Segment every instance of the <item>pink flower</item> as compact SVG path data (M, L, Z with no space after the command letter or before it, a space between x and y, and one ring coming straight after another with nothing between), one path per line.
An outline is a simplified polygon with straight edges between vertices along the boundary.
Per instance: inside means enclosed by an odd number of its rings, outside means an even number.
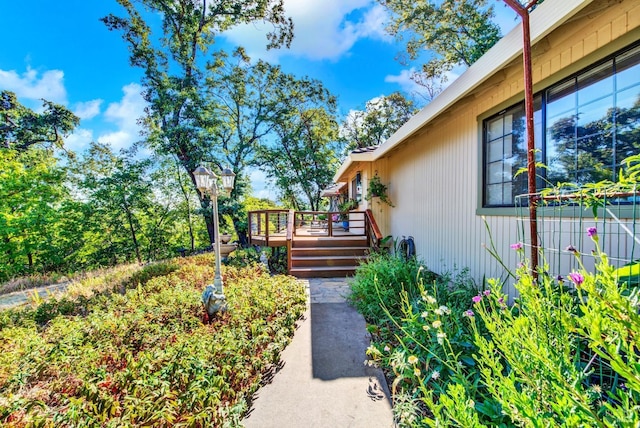
M584 281L584 279L585 279L583 275L577 272L573 272L568 274L569 279L579 288Z
M485 296L489 296L491 292L490 290L484 290L483 293Z
M597 237L597 228L595 227L590 227L587 229L587 233L589 237L594 238L592 237Z
M468 310L464 312L463 315L464 316L471 318L475 316L474 312L472 310Z
M510 248L517 251L523 249L523 244L520 242L513 244L510 245Z
M482 299L482 295L477 295L472 298L473 303L475 304L479 303Z

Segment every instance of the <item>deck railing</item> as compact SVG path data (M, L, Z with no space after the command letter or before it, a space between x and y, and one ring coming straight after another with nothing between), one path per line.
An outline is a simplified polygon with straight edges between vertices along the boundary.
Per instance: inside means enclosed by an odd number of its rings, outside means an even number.
M335 211L304 211L282 210L262 210L258 211L250 211L248 217L250 242L261 246L285 246L295 236L339 237L344 236L366 236L370 246L377 247L378 243L382 236L372 214L371 210L342 213Z

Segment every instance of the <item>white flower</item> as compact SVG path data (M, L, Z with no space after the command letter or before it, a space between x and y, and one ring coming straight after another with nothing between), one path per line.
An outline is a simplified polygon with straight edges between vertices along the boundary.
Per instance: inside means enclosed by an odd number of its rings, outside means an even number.
M430 326L426 324L422 326L422 327L424 331L428 331L430 330Z
M446 333L442 332L438 332L437 335L437 340L440 345L442 345L444 341L444 340L447 336Z
M432 324L433 328L437 328L436 329L441 327L442 323L440 320L434 320Z
M440 372L436 370L435 369L431 376L432 379L436 380L440 378Z
M444 314L450 314L451 311L450 310L447 306L443 305L439 307L439 310Z
M436 304L437 302L437 301L434 297L430 295L426 295L423 299L424 299L426 303L431 304Z
M421 317L423 318L427 318L429 315L427 311L423 311L425 312L422 312Z
M437 315L441 316L445 313L440 309L442 308L437 308L439 309L435 309L434 312Z

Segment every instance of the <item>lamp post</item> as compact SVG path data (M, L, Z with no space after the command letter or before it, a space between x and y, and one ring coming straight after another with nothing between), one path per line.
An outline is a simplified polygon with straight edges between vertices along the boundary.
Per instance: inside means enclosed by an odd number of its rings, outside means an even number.
M218 206L217 201L219 189L217 183L218 176L206 167L200 166L193 171L194 178L198 189L202 194L208 193L210 195L213 213L214 242L215 248L215 275L213 284L207 285L202 295L202 299L209 316L213 316L217 311L226 311L226 299L223 289L223 283L221 275L221 267ZM233 188L235 175L229 168L224 168L221 173L222 183L224 190L229 194Z

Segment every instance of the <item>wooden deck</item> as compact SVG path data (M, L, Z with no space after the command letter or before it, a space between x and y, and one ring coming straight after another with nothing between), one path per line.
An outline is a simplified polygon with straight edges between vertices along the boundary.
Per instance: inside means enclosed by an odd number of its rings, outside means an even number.
M327 212L296 212L292 210L264 210L249 212L249 239L251 244L266 247L287 247L288 273L300 277L352 276L360 262L368 257L371 247L375 247L381 238L380 233L370 210L364 211L351 211L347 213Z
M344 230L341 226L332 228L332 234L330 235L327 227L313 226L297 227L294 234L297 240L303 240L306 238L336 237L349 236L362 236L362 233L353 233ZM261 234L251 234L251 243L257 245L274 247L287 245L287 236L286 230L279 232L271 232L267 235L263 233Z

